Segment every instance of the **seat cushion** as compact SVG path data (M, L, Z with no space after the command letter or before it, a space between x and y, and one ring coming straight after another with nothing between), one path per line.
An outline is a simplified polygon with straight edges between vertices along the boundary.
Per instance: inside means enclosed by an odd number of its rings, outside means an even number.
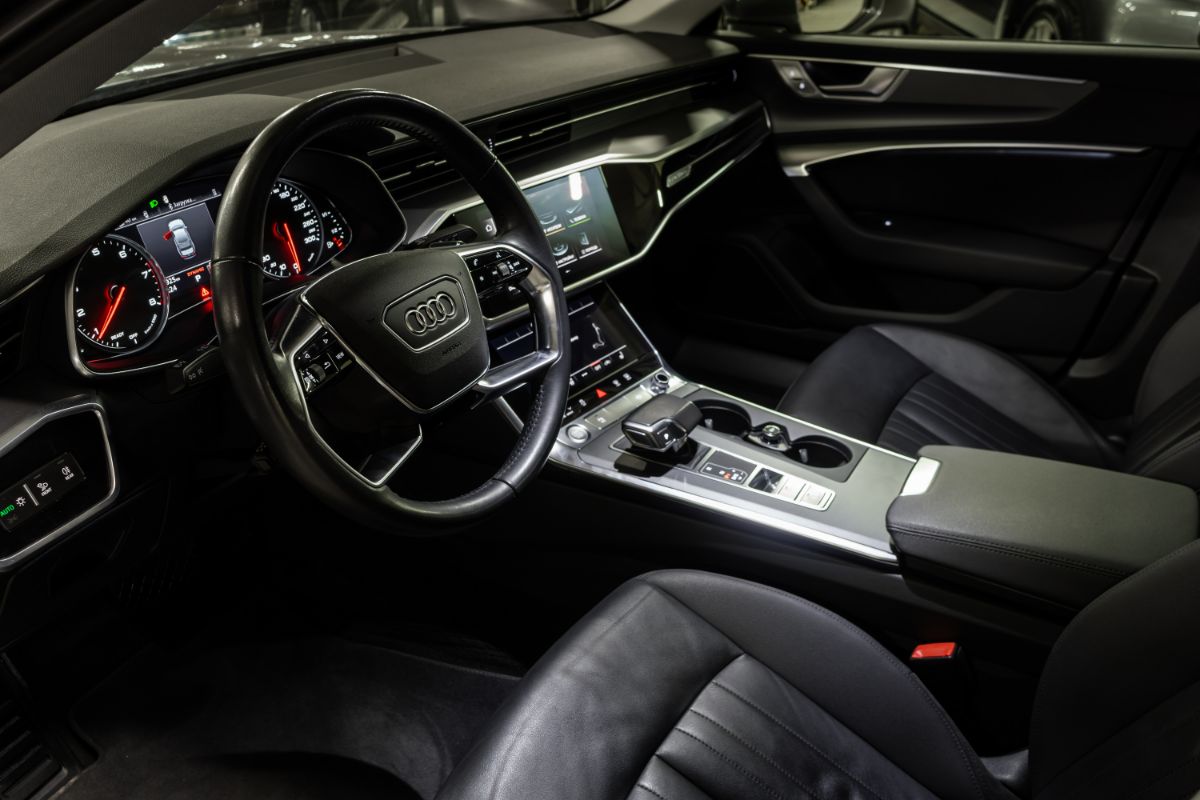
M961 337L906 326L878 325L854 329L825 352L799 377L778 406L786 414L904 454L915 455L922 446L934 444L974 447L1106 467L1115 464L1117 454L1060 395L1019 363L996 351Z
M913 673L862 631L828 611L783 592L739 580L698 572L671 571L649 574L622 586L572 629L532 670L440 793L441 800L593 800L625 798L656 800L787 798L968 798L1011 797L987 772L961 734Z

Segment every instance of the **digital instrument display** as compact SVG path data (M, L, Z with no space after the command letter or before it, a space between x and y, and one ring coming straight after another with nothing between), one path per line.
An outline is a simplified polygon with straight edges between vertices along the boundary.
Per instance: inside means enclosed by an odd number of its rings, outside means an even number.
M607 190L601 168L595 167L525 189L524 193L545 232L557 266L566 278L579 271L595 271L616 264L629 257L629 250ZM495 223L485 206L478 205L457 214L456 221L471 226L491 239L495 234Z
M656 367L655 359L646 358L652 351L610 291L582 294L568 301L571 337L571 355L570 398L568 402L568 417L597 405L612 395L644 377ZM505 363L532 352L534 344L533 323L523 323L496 334L492 337L491 344L496 361Z
M167 320L168 292L164 277L147 252L125 238L109 235L94 245L83 257L75 273L73 292L73 320L76 331L96 347L113 352L127 352L139 349L154 340Z
M224 187L224 179L194 181L179 185L151 199L82 255L73 284L73 324L81 339L98 350L122 355L144 348L158 337L168 320L212 300L209 269L212 258L216 216ZM283 281L300 279L322 267L349 246L350 233L343 217L327 200L317 201L297 184L282 179L275 182L268 200L261 269L268 278Z

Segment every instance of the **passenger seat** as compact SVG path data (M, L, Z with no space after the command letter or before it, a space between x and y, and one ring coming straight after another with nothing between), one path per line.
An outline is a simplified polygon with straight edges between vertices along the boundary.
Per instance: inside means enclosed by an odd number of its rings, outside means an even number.
M790 415L897 452L913 455L924 445L943 444L996 450L1119 470L1200 487L1200 305L1186 313L1169 330L1152 355L1138 392L1130 441L1123 453L1098 433L1060 394L1017 361L984 345L953 335L903 325L881 324L855 328L816 359L787 391L778 409Z

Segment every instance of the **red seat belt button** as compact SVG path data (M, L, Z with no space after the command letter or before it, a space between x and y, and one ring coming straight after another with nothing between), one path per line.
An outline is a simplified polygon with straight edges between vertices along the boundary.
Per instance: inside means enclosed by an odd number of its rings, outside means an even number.
M910 657L912 661L938 659L948 659L953 658L958 648L956 642L939 642L933 643L920 644L915 647Z

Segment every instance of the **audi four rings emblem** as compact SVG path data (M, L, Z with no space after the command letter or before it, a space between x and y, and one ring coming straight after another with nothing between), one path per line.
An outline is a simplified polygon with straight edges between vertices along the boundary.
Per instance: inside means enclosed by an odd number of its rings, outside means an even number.
M436 295L407 310L404 316L405 325L414 335L422 335L439 327L456 316L457 310L452 298L447 292L441 292Z

